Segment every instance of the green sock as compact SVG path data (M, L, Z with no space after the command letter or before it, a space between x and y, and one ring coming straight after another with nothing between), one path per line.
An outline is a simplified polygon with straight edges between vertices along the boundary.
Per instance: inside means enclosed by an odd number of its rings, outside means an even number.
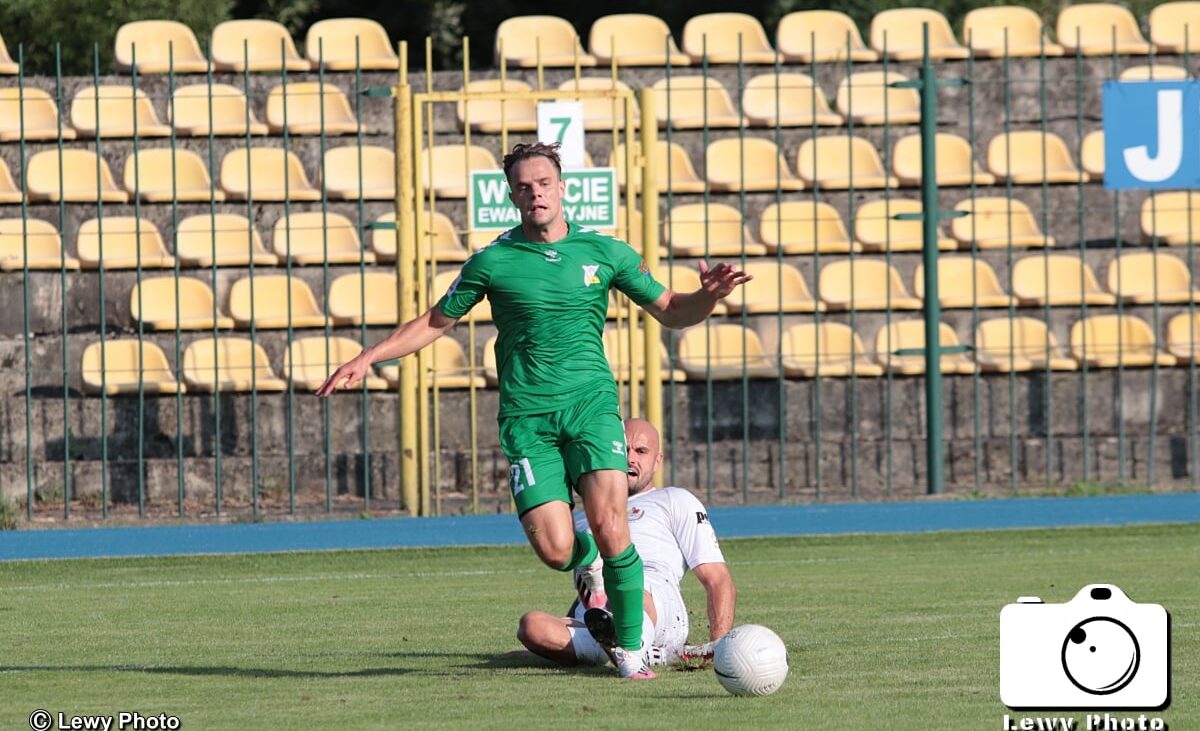
M570 561L559 570L564 571L570 571L578 567L590 565L596 558L598 554L598 548L592 533L577 531L575 535L575 540Z
M644 582L644 564L632 543L626 550L616 556L603 559L603 574L609 607L612 613L616 632L617 644L626 649L633 650L640 648L642 641Z

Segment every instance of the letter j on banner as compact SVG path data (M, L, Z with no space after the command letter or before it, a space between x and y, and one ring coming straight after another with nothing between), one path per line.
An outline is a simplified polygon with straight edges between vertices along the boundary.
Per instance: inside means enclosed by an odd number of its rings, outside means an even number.
M1112 189L1200 189L1200 82L1110 82L1103 85L1103 127L1105 139L1105 188Z

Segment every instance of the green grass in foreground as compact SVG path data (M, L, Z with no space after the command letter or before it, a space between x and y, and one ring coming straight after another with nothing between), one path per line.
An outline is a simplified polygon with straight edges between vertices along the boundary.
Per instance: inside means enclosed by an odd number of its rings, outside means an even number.
M738 620L772 626L788 643L793 671L784 687L769 699L735 699L721 690L711 672L666 671L654 682L621 682L610 671L564 671L537 660L502 656L515 648L515 621L526 608L561 610L570 600L569 580L538 565L528 548L421 550L126 560L0 563L0 729L26 729L34 708L77 714L114 714L121 709L178 715L184 729L319 728L624 728L999 729L1005 712L998 693L998 618L1001 607L1024 594L1064 603L1085 583L1115 582L1136 601L1162 603L1173 615L1173 706L1161 715L1175 730L1200 727L1200 581L1200 525L726 541L724 546L739 588ZM691 578L686 585L695 639L707 632L701 589Z

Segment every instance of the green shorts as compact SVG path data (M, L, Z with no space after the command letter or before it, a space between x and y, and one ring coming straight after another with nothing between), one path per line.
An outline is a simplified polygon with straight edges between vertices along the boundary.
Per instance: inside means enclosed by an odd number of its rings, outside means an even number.
M624 430L615 394L599 393L582 398L567 408L550 413L508 416L499 419L500 446L510 461L510 488L519 515L547 502L562 501L574 506L572 492L582 474L601 469L614 469L625 472L628 468Z

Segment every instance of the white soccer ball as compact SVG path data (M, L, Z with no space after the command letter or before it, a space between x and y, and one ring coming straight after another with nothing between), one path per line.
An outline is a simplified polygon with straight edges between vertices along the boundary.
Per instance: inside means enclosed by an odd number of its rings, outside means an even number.
M713 667L719 682L730 693L741 696L749 695L764 696L773 693L782 685L788 674L787 650L783 642L772 630L760 625L747 624L735 627L718 642L714 650Z

